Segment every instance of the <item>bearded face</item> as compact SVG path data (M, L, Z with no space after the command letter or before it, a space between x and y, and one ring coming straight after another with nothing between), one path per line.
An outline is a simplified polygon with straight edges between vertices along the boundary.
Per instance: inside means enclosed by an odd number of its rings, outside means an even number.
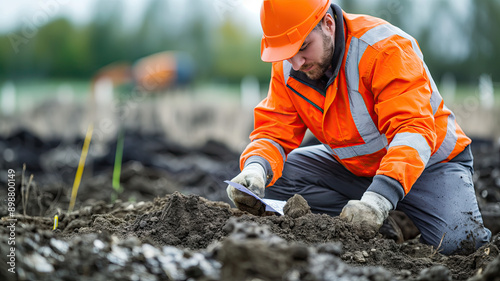
M308 77L311 79L316 80L322 77L328 69L330 67L334 52L334 42L335 26L330 15L327 15L320 24L307 36L297 54L287 60L291 63L294 70L303 72Z
M305 63L300 69L299 71L304 72L310 79L315 80L321 78L325 73L328 69L330 67L334 52L334 48L333 39L329 36L320 31L321 35L322 45L322 51L320 57L317 61L313 61Z

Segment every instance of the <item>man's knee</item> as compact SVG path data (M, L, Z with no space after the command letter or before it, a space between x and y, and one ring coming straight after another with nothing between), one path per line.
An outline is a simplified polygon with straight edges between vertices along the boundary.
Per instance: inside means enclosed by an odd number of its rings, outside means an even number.
M436 234L427 236L423 235L422 239L424 243L432 245L441 253L446 255L457 254L470 254L491 240L491 233L488 229L481 225L478 225L471 229L461 228L439 232L443 234L437 236Z
M314 146L297 148L290 153L289 154L285 163L282 176L289 179L310 178L323 178L329 176L331 167L336 162L330 154L325 151L323 145L316 145Z

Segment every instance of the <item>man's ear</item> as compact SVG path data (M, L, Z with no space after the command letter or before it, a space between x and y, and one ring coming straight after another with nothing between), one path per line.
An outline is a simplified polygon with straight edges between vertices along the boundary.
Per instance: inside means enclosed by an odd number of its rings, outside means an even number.
M325 32L332 36L335 34L335 22L331 14L327 13L324 17L323 20L322 27Z

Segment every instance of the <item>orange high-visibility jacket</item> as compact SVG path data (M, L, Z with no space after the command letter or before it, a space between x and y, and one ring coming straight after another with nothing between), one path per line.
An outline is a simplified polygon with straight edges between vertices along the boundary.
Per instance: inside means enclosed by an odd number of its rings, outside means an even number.
M426 65L416 40L398 28L380 19L369 16L344 13L338 6L332 5L336 18L335 54L341 53L337 63L333 62L334 75L327 84L307 79L305 75L293 70L287 61L272 63L272 75L268 95L254 110L255 128L250 136L251 142L241 155L240 169L252 162L264 162L268 169L268 186L273 184L281 175L286 156L302 142L307 128L329 149L335 159L356 176L375 177L369 189L388 197L394 204L405 196L426 167L439 162L447 162L464 150L471 141L456 123L455 116L445 105ZM392 185L393 191L384 190L384 185Z

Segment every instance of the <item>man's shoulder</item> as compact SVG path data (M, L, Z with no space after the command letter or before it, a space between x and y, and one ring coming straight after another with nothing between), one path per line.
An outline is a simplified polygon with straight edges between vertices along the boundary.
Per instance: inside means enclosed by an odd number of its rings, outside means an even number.
M348 37L356 38L377 50L378 52L383 51L396 50L404 45L413 47L412 43L417 41L414 38L399 28L382 19L366 15L347 14L346 20L348 32Z
M348 36L357 37L355 38L360 38L367 32L378 26L385 25L390 25L387 21L383 20L383 19L368 15L362 14L354 14L344 13L344 17L347 27Z

